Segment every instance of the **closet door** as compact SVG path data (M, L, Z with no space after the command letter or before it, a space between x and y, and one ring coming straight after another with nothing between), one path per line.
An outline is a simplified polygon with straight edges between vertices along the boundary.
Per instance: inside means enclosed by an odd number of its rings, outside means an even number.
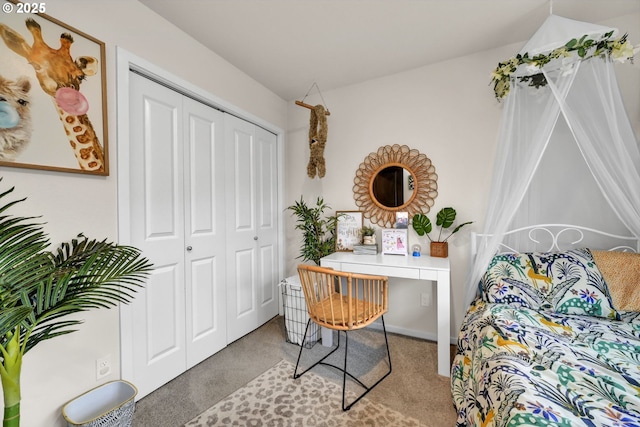
M277 234L277 151L276 136L250 123L229 115L225 115L226 150L227 222L227 287L228 341L231 342L254 330L278 313L277 280L277 259L278 255Z
M155 265L151 276L132 304L123 306L123 328L131 338L123 341L123 376L138 386L140 398L167 382L226 345L224 218L224 168L222 113L198 103L136 74L130 73L130 111L131 119L129 157L131 244L140 248Z
M185 253L186 313L187 369L195 365L225 347L227 342L226 329L225 223L224 148L223 113L186 97L183 100L184 112L183 119L185 134L184 138L185 182Z

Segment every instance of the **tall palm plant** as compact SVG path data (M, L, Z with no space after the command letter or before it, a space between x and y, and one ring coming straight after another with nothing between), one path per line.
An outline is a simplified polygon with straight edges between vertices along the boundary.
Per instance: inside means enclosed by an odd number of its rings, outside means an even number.
M6 201L8 195L13 192L12 188L0 194L0 377L4 398L4 410L3 427L20 427L20 378L23 356L40 342L76 331L81 321L63 318L68 315L96 308L108 308L130 301L137 287L142 286L153 266L136 248L90 239L82 235L61 245L55 252L48 251L49 239L36 217L20 217L7 214L7 210L26 199Z

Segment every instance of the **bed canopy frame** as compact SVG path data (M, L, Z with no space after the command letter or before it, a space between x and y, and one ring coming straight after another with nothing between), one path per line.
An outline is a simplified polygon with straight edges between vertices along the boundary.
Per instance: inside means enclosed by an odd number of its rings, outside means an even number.
M525 45L517 57L500 65L513 66L507 77L496 81L496 96L505 95L492 182L484 227L467 281L466 303L472 302L479 280L510 229L546 222L564 222L603 229L640 238L640 153L633 130L622 101L614 70L615 58L628 59L633 53L621 54L620 49L625 37L617 44L596 43L602 40L613 40L617 35L614 29L551 15ZM572 38L579 44L592 39L583 49L569 51L564 48ZM543 65L539 67L521 58L533 58L537 55L547 55Z

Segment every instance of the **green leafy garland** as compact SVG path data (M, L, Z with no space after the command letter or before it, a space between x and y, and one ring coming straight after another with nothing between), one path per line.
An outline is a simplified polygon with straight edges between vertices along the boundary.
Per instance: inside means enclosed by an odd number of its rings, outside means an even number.
M613 31L607 33L598 41L588 38L586 34L579 39L573 39L561 47L553 50L546 54L541 54L531 57L526 53L517 55L504 62L500 62L491 75L496 99L499 101L507 96L510 90L510 84L511 76L519 66L524 64L535 69L540 69L554 59L571 56L575 52L582 60L607 54L616 61L623 62L629 60L633 62L633 53L638 51L639 47L634 48L627 39L627 34L617 39L611 39ZM529 82L529 86L539 88L547 85L546 79L542 73L538 73L517 78L521 81Z

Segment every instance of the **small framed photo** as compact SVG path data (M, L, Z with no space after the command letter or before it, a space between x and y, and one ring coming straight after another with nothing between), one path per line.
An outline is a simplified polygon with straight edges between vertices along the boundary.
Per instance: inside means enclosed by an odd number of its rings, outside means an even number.
M391 229L382 229L382 253L386 255L407 255L408 231L406 228L402 229L395 228Z
M396 222L395 227L399 229L407 229L409 224L409 217L408 212L396 212Z
M353 251L353 246L361 243L361 235L363 223L363 212L359 211L336 211L337 220L336 225L336 251Z

